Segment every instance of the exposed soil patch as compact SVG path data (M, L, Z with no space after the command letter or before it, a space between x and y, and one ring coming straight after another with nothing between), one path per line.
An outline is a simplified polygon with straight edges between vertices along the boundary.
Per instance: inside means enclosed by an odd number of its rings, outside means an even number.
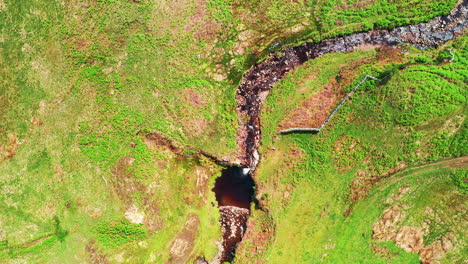
M87 259L89 263L94 264L106 264L111 263L107 260L107 256L105 254L101 253L96 249L95 245L95 241L90 241L86 246L86 248L85 248L88 255L88 257Z
M19 142L17 137L16 134L9 134L8 137L8 144L4 146L5 145L0 145L0 162L1 162L7 159L11 158L15 155L19 145Z
M424 242L424 237L430 233L429 220L425 220L421 227L409 226L402 226L402 222L406 217L405 204L397 203L384 210L379 220L376 221L373 226L373 233L372 238L376 241L395 241L396 245L407 252L418 253L422 264L439 264L439 259L443 258L445 254L453 250L457 240L453 233L449 232L445 234L427 246ZM410 191L409 187L405 186L400 188L397 192L393 194L387 199L386 203L394 203L399 201L404 195ZM374 252L382 256L389 257L385 253L386 250L374 244ZM433 210L429 207L425 209L427 214L432 214Z
M130 223L137 224L143 224L145 218L145 214L135 205L134 205L127 209L127 210L125 213L125 217Z
M403 210L403 204L396 204L384 210L381 217L378 221L374 223L373 228L373 233L372 238L376 241L386 241L395 240L397 233L397 225L406 217L406 213Z

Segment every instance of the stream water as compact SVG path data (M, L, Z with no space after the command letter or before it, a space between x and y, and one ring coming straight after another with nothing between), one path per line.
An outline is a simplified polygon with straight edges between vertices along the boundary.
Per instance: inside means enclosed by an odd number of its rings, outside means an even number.
M272 55L262 62L250 68L241 80L236 97L238 106L237 110L239 123L237 160L241 167L228 167L222 171L222 176L218 178L213 189L215 193L221 215L220 222L223 234L223 238L220 244L220 249L214 263L229 262L233 260L236 247L244 235L249 214L249 209L253 198L255 185L252 176L260 160L258 150L261 135L259 114L263 103L272 87L288 73L308 60L316 58L328 53L339 52L349 52L362 45L387 46L394 46L404 43L410 44L420 49L435 47L451 39L464 32L468 24L468 0L461 0L449 15L437 17L425 23L401 27L391 30L376 30L323 40L318 43L306 43L297 47L286 49L279 55Z
M247 221L250 211L250 206L254 193L254 182L248 170L248 169L233 166L227 168L222 171L222 175L217 179L213 190L215 193L220 212L220 224L222 228L223 238L220 247L223 254L219 256L220 260L220 263L233 261L236 246L241 241L247 227Z

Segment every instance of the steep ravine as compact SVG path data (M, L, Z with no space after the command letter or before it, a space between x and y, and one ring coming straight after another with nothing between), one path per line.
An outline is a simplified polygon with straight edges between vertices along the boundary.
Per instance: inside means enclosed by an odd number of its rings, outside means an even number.
M339 52L349 52L362 45L384 46L393 46L403 43L410 44L420 49L435 47L455 37L463 32L468 24L468 0L462 0L448 15L437 17L425 23L401 27L391 30L377 30L328 39L318 43L306 43L300 46L284 50L280 55L272 55L262 62L250 68L243 77L240 83L236 97L239 127L238 132L238 150L236 154L237 159L234 163L240 164L240 167L230 167L224 170L221 177L217 181L213 190L216 194L221 215L220 223L222 228L223 236L218 254L213 263L229 262L233 260L236 247L244 235L250 206L252 200L254 183L252 176L260 160L259 149L261 134L259 114L262 106L271 88L289 72L308 60L316 58L328 53Z

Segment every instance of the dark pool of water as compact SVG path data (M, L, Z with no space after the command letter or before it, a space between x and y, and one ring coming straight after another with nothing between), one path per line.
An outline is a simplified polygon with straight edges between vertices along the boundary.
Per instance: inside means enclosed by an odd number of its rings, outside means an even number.
M255 185L250 173L244 173L244 168L238 167L229 167L222 170L222 173L221 177L217 178L213 191L215 192L216 198L218 202L218 206L232 206L249 209L251 204Z

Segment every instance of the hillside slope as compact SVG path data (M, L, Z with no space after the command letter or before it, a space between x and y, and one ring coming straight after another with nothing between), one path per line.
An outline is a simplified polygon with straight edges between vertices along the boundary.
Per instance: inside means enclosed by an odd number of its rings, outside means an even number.
M237 146L236 89L242 74L268 54L307 41L319 41L330 37L377 28L389 28L423 21L450 12L456 1L307 1L242 1L220 0L198 1L101 0L95 1L26 1L0 0L0 190L0 263L192 263L198 256L211 260L216 254L220 237L219 214L212 188L222 169L209 155L228 161L233 160ZM437 49L422 52L404 46L405 53L371 48L347 54L331 54L310 62L289 75L274 89L262 113L263 130L262 163L255 177L262 210L253 210L248 234L237 253L236 263L301 263L322 260L334 263L358 256L367 261L385 259L367 248L356 252L341 244L352 238L357 247L371 243L388 248L398 261L418 261L418 256L404 253L389 242L372 242L369 229L386 207L376 207L362 225L348 222L367 214L366 208L385 198L371 187L382 178L406 168L466 155L466 36ZM278 127L287 125L299 105L330 88L337 99L364 74L392 75L383 83L369 83L340 112L328 129L317 135L290 135L277 138ZM446 186L439 191L447 202L430 208L446 208L449 217L460 214L453 207L465 209L461 203L467 168L435 169L439 176L429 183ZM464 239L456 236L461 227L441 224L440 231L428 234L430 242L453 232L458 241L446 256L446 263L460 259ZM391 193L406 184L416 186L431 173L425 172L380 187ZM411 197L403 198L419 214L425 204L413 202ZM355 228L367 233L358 239L348 232ZM420 226L422 219L405 220L404 225ZM326 111L336 103L336 99L330 99ZM439 193L437 188L428 187L427 192ZM450 174L455 183L443 180Z

